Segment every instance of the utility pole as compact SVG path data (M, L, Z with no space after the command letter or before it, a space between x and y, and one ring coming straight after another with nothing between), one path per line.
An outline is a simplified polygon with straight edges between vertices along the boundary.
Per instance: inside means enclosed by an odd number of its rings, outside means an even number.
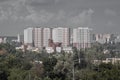
M75 80L75 72L74 61L78 61L80 65L80 58L77 60L73 60L73 80Z
M74 60L73 62L73 80L75 80L75 76L74 65Z
M30 76L30 71L29 73L29 80L30 80L31 74Z

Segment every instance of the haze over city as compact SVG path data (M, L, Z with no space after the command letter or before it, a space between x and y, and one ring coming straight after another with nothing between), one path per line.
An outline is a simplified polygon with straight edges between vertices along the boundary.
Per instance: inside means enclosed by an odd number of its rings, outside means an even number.
M120 28L120 22L119 24L120 18L120 0L0 0L0 35L6 35L11 36L9 35L15 36L20 33L23 33L23 30L28 27L34 27L38 26L45 27L72 27L70 28L79 27L89 27L94 29L94 32L101 33L114 33L119 32Z
M120 80L120 0L0 0L0 80Z

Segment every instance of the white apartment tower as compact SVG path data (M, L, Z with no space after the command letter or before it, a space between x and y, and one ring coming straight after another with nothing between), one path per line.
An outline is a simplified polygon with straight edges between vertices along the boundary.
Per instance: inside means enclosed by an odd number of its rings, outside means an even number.
M77 48L77 49L86 48L90 48L91 46L91 29L86 27L80 27L73 29L73 46Z
M52 29L50 28L43 28L43 47L48 47L49 41L49 39L52 39Z
M27 44L32 45L33 41L33 33L32 35L33 31L33 28L26 28L28 29L24 29L24 44L29 45Z
M34 28L33 31L33 37L34 47L40 48L40 50L43 46L43 28Z
M70 28L65 28L59 27L57 28L53 28L52 33L52 38L54 43L62 43L62 47L66 47L70 45Z

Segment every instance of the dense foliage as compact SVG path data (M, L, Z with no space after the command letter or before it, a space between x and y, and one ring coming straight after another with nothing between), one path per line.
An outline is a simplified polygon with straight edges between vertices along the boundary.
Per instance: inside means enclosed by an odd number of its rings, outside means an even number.
M114 51L112 48L113 46L115 50L116 49L116 45L109 45L109 46L106 44L102 45L98 44L93 45L93 47L89 49L83 50L78 50L74 48L73 53L67 53L63 52L58 54L49 54L43 51L39 52L41 53L32 52L28 51L24 53L25 52L20 51L16 51L14 45L11 45L7 43L8 44L0 44L0 80L74 80L72 79L77 80L120 80L120 64L115 64L107 63L109 64L102 63L98 65L94 65L91 60L98 59L100 60L103 59L107 56L107 58L110 54L114 57L116 53ZM103 50L105 49L109 49L111 52L108 54L103 54ZM117 45L118 47L118 44ZM39 62L40 61L42 62Z

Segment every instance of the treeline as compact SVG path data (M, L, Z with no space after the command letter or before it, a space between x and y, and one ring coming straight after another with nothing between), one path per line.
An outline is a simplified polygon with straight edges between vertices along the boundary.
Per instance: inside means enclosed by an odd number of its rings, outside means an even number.
M107 63L109 64L102 63L98 65L93 64L92 61L95 59L104 59L105 54L104 56L103 52L102 52L105 46L101 45L94 45L91 49L81 50L79 51L74 48L74 53L68 53L62 52L58 54L54 53L53 54L49 54L44 51L42 51L39 53L27 51L25 53L21 51L16 51L14 45L11 45L7 43L8 44L0 44L0 80L120 80L120 64L115 64ZM103 54L102 56L96 54Z

